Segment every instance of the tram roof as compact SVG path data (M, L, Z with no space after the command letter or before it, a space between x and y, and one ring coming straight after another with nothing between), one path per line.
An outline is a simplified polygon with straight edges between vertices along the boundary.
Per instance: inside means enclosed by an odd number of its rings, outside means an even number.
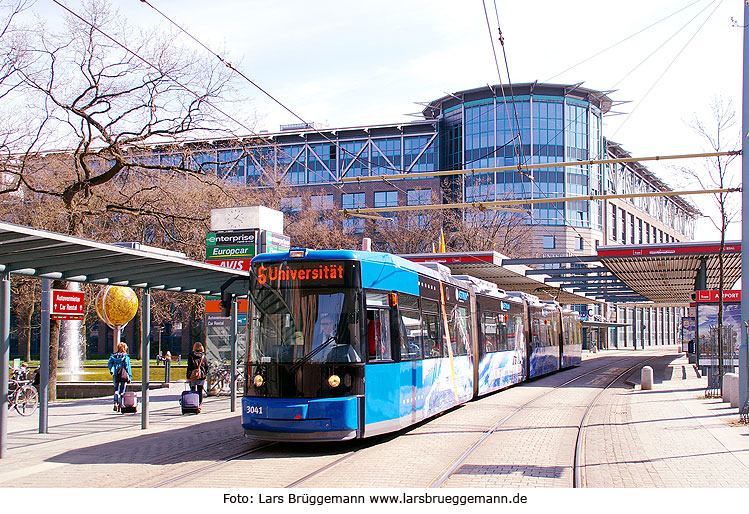
M220 286L233 277L249 277L249 272L230 269L184 258L173 252L156 253L157 249L150 251L125 247L7 223L0 222L0 271L43 278L108 285L115 285L205 295L220 295ZM230 291L242 295L241 281L237 281Z

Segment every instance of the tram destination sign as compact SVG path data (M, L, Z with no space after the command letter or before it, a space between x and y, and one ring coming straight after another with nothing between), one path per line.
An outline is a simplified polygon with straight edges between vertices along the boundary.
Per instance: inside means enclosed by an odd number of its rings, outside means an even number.
M64 290L51 290L51 308L50 315L51 319L64 320L82 320L85 314L84 303L84 292Z

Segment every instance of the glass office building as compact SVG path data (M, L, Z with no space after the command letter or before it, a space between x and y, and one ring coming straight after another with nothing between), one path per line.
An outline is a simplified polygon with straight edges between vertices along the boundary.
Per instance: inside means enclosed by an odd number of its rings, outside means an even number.
M428 198L445 203L546 198L670 190L641 164L587 164L587 160L630 156L621 146L604 138L601 119L611 109L612 100L604 93L576 85L530 84L491 86L456 92L425 104L422 121L332 129L299 124L282 126L279 132L241 140L205 142L192 153L195 166L251 187L270 187L281 182L300 192L281 201L288 209L300 209L303 192L324 198L319 205L336 208L376 207L416 205ZM698 211L681 197L661 197L644 200L588 200L527 204L526 223L532 227L533 239L528 247L530 254L591 254L599 244L691 240ZM389 183L385 181L342 184L340 179L369 176L387 176L405 173L424 173L428 175ZM518 166L576 161L581 164L518 170ZM429 177L428 172L475 169L476 173ZM347 220L345 229L360 233L364 231L364 220Z

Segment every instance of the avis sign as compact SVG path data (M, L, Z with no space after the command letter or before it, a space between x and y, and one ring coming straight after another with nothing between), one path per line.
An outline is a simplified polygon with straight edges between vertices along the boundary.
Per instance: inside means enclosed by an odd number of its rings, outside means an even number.
M51 307L50 317L53 319L64 320L82 320L84 316L84 293L82 292L63 290L52 290Z

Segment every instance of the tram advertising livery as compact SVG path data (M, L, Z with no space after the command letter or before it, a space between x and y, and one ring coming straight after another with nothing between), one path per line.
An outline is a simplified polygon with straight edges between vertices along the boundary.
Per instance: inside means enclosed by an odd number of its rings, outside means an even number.
M493 284L468 276L452 276L446 267L434 264L418 264L390 254L358 251L321 251L294 249L286 253L262 254L252 259L250 289L251 303L246 385L242 405L242 424L247 437L270 440L327 441L366 437L402 429L467 401L536 376L581 363L580 325L577 314L523 293L504 293Z

